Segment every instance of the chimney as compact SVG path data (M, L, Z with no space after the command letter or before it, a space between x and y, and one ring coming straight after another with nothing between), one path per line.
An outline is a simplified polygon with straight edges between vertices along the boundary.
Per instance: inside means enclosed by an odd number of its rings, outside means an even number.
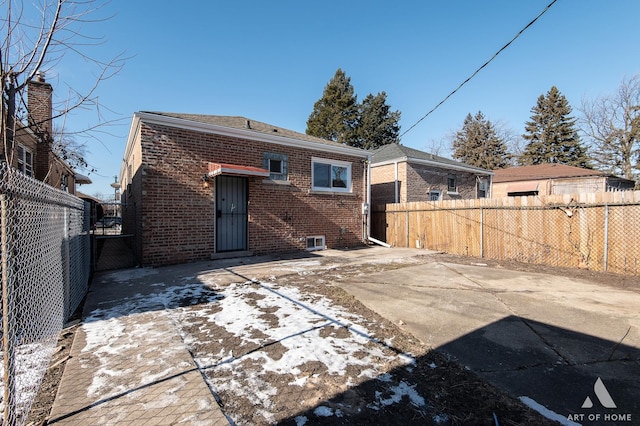
M52 86L46 82L44 72L38 71L33 79L28 82L27 95L28 123L29 127L36 136L38 144L37 145L34 168L35 179L44 180L48 173L51 160L51 154L53 138L52 137Z

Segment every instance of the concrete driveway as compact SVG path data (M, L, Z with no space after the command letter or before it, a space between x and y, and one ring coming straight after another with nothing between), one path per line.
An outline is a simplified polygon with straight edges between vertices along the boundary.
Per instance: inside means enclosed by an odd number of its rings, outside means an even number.
M637 424L640 420L640 293L612 288L602 284L563 277L470 265L444 263L435 261L352 279L340 285L370 308L402 326L425 343L457 360L484 378L530 405L554 415L567 424Z

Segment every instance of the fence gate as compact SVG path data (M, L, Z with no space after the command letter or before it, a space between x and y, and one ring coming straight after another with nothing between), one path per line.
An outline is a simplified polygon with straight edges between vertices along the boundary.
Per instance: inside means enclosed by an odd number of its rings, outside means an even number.
M127 268L136 266L138 262L132 249L135 235L133 232L123 232L122 215L122 204L118 202L104 202L92 206L92 251L93 267L94 271L102 271Z

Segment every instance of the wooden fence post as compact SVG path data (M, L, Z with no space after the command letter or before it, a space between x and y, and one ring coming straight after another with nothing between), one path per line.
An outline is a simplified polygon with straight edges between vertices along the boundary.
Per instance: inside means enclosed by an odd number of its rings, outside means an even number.
M603 252L604 250L603 257L603 269L606 273L608 265L608 238L609 216L609 205L605 203L604 220L604 243Z
M407 208L405 217L406 221L405 225L406 229L406 247L409 248L409 240L410 236L409 227L409 209Z
M480 209L480 257L484 259L484 219L484 210L481 206Z

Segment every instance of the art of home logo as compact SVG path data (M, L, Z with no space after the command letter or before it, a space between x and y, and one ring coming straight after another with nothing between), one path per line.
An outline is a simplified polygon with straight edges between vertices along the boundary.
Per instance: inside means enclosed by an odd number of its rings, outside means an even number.
M566 418L571 421L593 421L616 422L632 422L632 417L631 413L622 413L609 411L601 412L597 412L598 405L595 411L590 410L594 408L594 403L591 396L595 396L600 406L609 410L617 409L617 406L602 380L598 376L593 388L594 395L587 395L581 407L583 409L588 409L588 412L576 413L571 414Z

